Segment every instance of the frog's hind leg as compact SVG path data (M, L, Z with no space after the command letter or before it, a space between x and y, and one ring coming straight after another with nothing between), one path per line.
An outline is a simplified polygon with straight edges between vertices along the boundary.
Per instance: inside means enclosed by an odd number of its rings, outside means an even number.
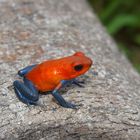
M36 64L32 65L31 65L24 68L18 71L18 75L22 77L24 77L24 75L28 73L30 71L36 66L38 65Z
M36 105L39 98L39 95L37 90L32 83L32 82L24 78L24 83L20 81L17 80L13 82L15 92L20 101L21 101L26 104Z

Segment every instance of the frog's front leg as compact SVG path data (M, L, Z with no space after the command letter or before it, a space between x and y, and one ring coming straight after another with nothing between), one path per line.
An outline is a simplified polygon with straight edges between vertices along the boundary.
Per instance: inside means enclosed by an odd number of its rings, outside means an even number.
M31 81L30 81L25 78L24 79L24 83L20 81L16 80L16 82L15 80L13 84L15 92L20 101L21 101L26 104L36 105L39 98L39 95L37 90Z
M83 86L84 82L85 81L78 81L77 79L73 79L71 82L71 83L76 85L80 87L85 87Z
M70 81L64 80L63 80L59 83L61 84L57 84L59 85L54 89L52 93L53 97L57 100L60 105L66 108L69 108L76 109L76 106L78 105L75 105L66 101L65 100L61 95L61 94L58 93L58 90L64 85Z

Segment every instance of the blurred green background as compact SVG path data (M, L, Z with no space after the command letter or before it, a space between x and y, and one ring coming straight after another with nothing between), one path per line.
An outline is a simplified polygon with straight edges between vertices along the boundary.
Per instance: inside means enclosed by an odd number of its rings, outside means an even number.
M132 63L135 68L140 72L140 0L88 0L90 5L94 8L94 10L97 14L102 22L106 27L108 32L113 36L117 43L121 51L123 51Z

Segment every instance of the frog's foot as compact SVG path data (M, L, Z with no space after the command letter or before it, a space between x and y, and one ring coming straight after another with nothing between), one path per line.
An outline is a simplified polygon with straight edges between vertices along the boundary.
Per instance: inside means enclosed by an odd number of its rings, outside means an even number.
M76 105L69 102L66 102L66 105L62 106L66 108L77 109L81 106L82 106L82 104L78 104L78 106L76 103Z
M26 74L34 68L37 64L33 64L35 65L31 65L24 68L18 71L18 75L22 77L24 77L25 73Z
M72 82L72 84L74 84L80 87L85 87L83 86L84 82L85 81L78 81L77 79L73 79Z
M75 105L71 103L66 101L61 95L62 94L59 94L57 90L54 90L52 94L53 96L58 102L61 106L66 108L77 109L78 106L81 106L79 105Z
M29 80L25 79L24 78L24 83L19 81L14 81L13 85L14 87L15 92L20 101L21 101L26 104L35 105L38 103L39 95L37 90Z

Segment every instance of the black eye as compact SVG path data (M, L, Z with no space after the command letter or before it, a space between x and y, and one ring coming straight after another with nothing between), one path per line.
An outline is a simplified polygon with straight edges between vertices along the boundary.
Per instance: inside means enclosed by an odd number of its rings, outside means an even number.
M74 69L77 71L79 71L83 69L83 65L81 64L74 66Z

